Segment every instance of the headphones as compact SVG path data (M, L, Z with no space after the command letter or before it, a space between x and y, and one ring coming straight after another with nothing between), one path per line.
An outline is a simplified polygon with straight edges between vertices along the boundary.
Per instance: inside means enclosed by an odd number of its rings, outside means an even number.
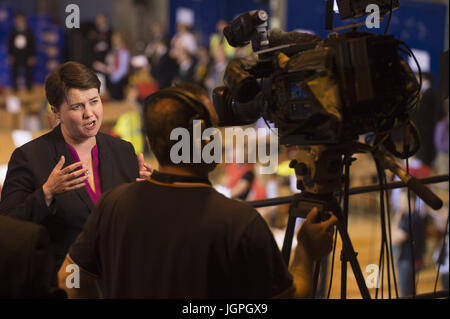
M205 127L213 127L212 116L210 112L202 102L192 93L184 89L176 87L168 87L170 88L165 88L151 95L146 99L145 104L155 103L157 100L165 98L173 99L179 101L184 106L188 106L194 111L194 115L190 118L189 123L189 130L190 132L193 126L194 120L200 120L202 127L202 132Z
M191 108L194 112L194 115L189 119L188 128L187 128L191 137L194 137L194 121L200 121L200 151L211 141L209 138L205 140L201 137L205 129L212 127L217 124L214 120L214 117L210 110L200 101L199 97L184 88L174 87L169 87L158 91L147 97L145 105L154 103L158 100L166 98L176 100L184 106Z

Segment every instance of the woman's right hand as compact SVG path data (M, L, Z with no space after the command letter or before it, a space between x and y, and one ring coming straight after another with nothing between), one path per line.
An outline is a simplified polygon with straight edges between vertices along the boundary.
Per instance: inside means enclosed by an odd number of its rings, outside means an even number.
M46 205L49 207L55 195L59 194L85 186L84 182L88 177L88 170L86 169L74 170L81 166L81 162L74 163L62 169L65 159L62 155L59 161L54 168L46 181L43 186L43 191L45 198Z

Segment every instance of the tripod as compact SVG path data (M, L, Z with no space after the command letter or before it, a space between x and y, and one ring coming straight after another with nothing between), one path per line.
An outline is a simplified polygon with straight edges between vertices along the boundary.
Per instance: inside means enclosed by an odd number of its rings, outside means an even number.
M350 262L354 274L361 294L364 299L371 299L370 294L367 287L351 241L347 231L348 205L349 167L352 161L350 150L357 144L350 144L342 146L313 146L300 148L295 160L291 162L290 167L295 169L297 176L301 176L297 186L303 193L294 195L289 208L289 217L285 236L282 249L282 254L286 264L289 264L296 219L299 217L305 218L309 211L314 207L319 208L319 215L322 220L325 219L325 212L331 211L337 217L338 221L337 228L342 239L343 246L341 254L342 269L341 292L342 299L346 297L346 282L347 262ZM333 194L340 190L341 181L342 177L341 172L345 163L345 185L346 191L344 197L344 210L342 211L340 204ZM317 283L318 268L316 268L316 281ZM344 160L341 159L344 152Z
M442 200L418 180L404 172L388 155L378 151L373 151L366 145L355 142L351 142L339 145L325 145L299 146L295 159L291 161L290 167L295 169L298 179L297 188L303 192L293 196L289 209L289 219L282 249L282 255L287 265L289 263L296 218L300 217L304 218L313 207L318 207L321 219L325 219L325 212L332 211L338 220L337 227L342 240L343 246L341 253L341 298L346 299L347 267L347 261L350 263L360 291L363 298L367 299L371 298L359 265L354 249L347 231L349 192L349 186L350 166L353 161L352 154L357 153L364 153L371 151L373 156L378 160L383 168L390 170L402 180L408 188L418 195L427 205L436 210L442 207ZM341 192L342 177L344 177L344 209L342 210L334 194ZM316 267L315 276L317 280L318 271ZM345 165L344 175L341 174Z

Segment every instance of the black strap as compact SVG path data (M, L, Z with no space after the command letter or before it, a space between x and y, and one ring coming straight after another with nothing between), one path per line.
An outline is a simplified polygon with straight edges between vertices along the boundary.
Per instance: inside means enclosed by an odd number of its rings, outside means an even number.
M181 183L200 183L207 184L211 186L213 186L212 185L208 178L195 176L187 176L171 174L161 173L155 170L154 170L151 176L151 179L164 183L171 184L178 182Z

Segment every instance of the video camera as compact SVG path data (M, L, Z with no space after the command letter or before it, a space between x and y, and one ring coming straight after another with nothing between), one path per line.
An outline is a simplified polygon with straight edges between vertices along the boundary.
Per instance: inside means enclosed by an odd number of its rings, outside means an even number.
M243 46L251 42L253 50L258 55L258 60L240 59L231 61L227 66L224 77L224 86L215 88L213 94L213 102L219 116L221 126L248 125L263 117L266 122L272 122L278 129L281 144L302 145L337 144L357 139L358 135L371 132L379 138L388 136L393 128L409 121L409 113L417 103L420 95L420 85L402 54L412 55L411 49L403 42L396 39L391 35L379 35L353 30L342 34L332 33L324 40L312 34L297 32L285 32L276 29L267 31L268 14L261 9L244 13L229 23L223 32L230 45L237 47ZM346 6L349 11L360 12L356 8Z

